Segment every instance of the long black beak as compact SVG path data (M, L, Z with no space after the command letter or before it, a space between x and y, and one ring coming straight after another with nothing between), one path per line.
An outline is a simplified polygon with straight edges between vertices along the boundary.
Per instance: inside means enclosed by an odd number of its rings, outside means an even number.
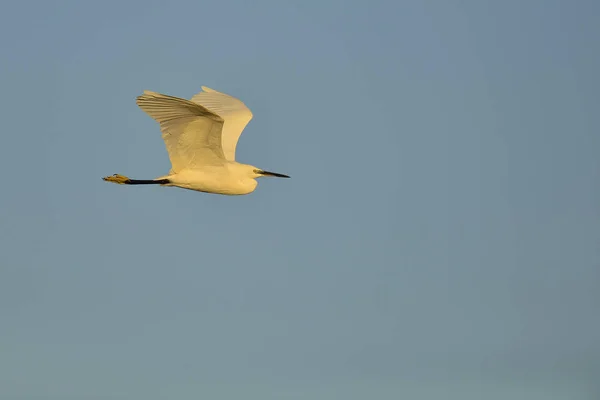
M270 176L284 178L290 178L290 176L282 174L271 172L262 170L261 169L259 173L264 176Z

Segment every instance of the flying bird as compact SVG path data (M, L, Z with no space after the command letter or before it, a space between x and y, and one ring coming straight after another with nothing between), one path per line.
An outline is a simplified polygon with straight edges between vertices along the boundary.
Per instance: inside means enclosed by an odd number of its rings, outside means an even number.
M253 116L252 112L238 99L202 85L202 91L189 100L145 90L136 100L137 105L158 123L164 140L171 164L169 174L150 180L133 179L117 174L103 178L104 181L128 185L156 185L176 187L208 193L227 195L245 195L253 192L257 186L256 177L272 177L289 178L288 175L267 171L248 164L235 162L236 145L242 132Z

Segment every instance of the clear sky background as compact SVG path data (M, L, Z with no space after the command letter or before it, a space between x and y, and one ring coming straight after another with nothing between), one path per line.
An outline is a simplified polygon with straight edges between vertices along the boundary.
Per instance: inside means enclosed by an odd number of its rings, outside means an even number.
M0 154L0 399L261 399L597 399L600 394L600 152L600 2L555 0L259 1L5 1L0 7L0 111L2 119ZM225 197L163 187L128 187L105 183L99 178L116 172L144 180L166 174L170 164L156 123L136 106L134 98L146 89L189 98L205 85L241 98L255 114L238 144L238 160L293 176L290 180L262 179L251 196Z

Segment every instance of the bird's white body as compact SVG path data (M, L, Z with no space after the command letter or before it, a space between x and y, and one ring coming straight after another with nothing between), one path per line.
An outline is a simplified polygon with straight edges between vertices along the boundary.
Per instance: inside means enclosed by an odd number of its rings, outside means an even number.
M256 188L258 183L254 177L248 174L248 170L253 171L253 167L235 162L227 162L219 166L209 166L199 169L184 169L176 173L157 178L157 180L168 179L169 183L163 184L163 186L174 186L186 189L209 193L228 195L244 195L253 192Z
M235 162L235 153L238 140L247 123L253 118L252 113L240 100L225 94L203 86L203 91L188 100L148 91L137 98L138 106L159 123L172 166L169 174L152 180L135 180L116 174L102 179L119 184L158 184L164 186L171 186L203 192L227 195L244 195L253 192L257 186L256 178L264 176L273 176L289 178L289 176L262 170L251 165Z

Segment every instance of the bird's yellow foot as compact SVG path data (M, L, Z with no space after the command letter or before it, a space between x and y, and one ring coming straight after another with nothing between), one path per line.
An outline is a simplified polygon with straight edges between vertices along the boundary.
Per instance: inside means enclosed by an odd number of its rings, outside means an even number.
M128 177L121 175L117 174L113 174L115 175L101 178L105 181L111 182L119 184L125 184L130 180Z

